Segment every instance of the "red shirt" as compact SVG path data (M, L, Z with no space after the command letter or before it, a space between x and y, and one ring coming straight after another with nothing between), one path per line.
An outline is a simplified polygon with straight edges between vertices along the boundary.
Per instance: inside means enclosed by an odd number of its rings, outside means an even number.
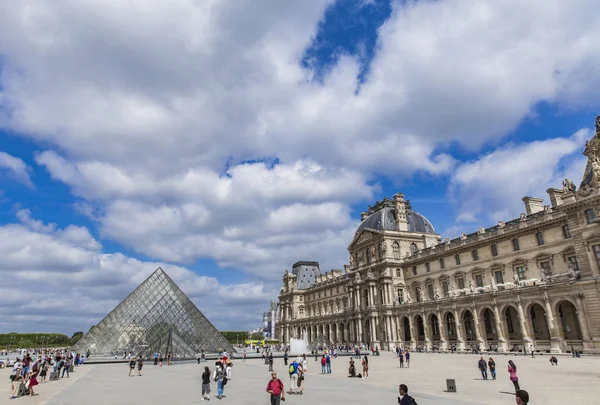
M280 379L278 379L274 381L271 379L268 384L266 389L267 393L268 391L272 391L272 395L276 396L277 395L281 394L283 390L283 384Z

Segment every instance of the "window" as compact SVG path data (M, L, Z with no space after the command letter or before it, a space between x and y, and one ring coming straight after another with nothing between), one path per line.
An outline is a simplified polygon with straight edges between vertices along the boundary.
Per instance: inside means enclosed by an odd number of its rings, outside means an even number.
M551 274L551 264L549 261L545 261L540 263L540 267L542 271L545 276L550 276Z
M483 278L481 274L476 274L478 275L475 275L476 286L479 287L483 287Z
M473 249L472 254L473 260L477 261L478 259L478 253L477 249Z
M396 277L402 277L401 270L402 269L396 269Z
M496 244L492 244L491 247L491 253L493 257L498 256L497 244L496 246Z
M403 289L399 289L397 290L398 296L398 300L400 304L404 304L404 300Z
M585 210L585 214L587 221L588 224L591 224L596 218L596 216L594 210L590 208Z
M569 226L568 224L562 227L563 231L563 234L565 239L570 239L571 237Z
M449 295L449 286L448 281L442 281L442 288L444 296L444 297L448 297Z
M544 241L543 234L542 232L537 232L536 235L536 237L538 245L544 245Z
M592 247L594 255L595 256L597 265L600 267L600 245L595 245Z
M370 263L371 261L371 257L370 250L368 247L365 251L366 263Z
M516 270L517 274L519 280L525 280L526 278L526 269L525 265L518 265L520 266L516 266Z
M394 259L400 259L400 247L397 241L392 244L393 255Z
M518 239L513 239L512 241L513 249L514 251L518 251L520 250L519 243Z
M300 296L299 299L301 301L303 301L303 296Z
M430 264L428 261L426 264L425 262L426 272L430 272Z
M445 268L445 263L443 258L441 258L440 261L440 268L443 269Z
M458 284L458 288L460 289L464 289L465 287L465 282L464 278L460 278L458 279L457 280Z
M575 269L575 270L579 270L579 267L578 262L576 256L569 256L567 259L569 263L573 265Z
M499 270L494 273L496 283L499 284L504 284L503 275L502 271Z
M433 300L434 298L434 291L433 286L432 284L428 284L427 287L428 292L429 300Z
M457 254L456 253L455 258L456 265L460 265L461 261L460 263L460 256L461 255Z
M416 244L415 243L411 243L410 245L410 249L411 255L413 255L417 252L418 248Z
M412 273L413 275L417 275L417 266L413 266L412 269Z

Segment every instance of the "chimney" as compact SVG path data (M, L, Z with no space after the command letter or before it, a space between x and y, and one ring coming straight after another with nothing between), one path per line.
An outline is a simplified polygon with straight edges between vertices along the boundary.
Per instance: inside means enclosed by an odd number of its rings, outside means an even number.
M527 197L523 197L522 201L524 202L527 215L529 215L543 211L544 208L543 203L543 199L541 198L529 197L525 196Z
M552 207L556 207L562 205L563 203L564 190L562 189L550 188L546 190L546 191L549 196L551 205Z

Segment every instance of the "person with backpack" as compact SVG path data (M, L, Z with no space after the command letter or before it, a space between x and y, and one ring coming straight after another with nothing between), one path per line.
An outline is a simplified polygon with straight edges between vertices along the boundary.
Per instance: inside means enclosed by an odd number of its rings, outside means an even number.
M331 374L331 358L330 354L327 354L326 357L326 372L329 374Z
M273 371L271 374L271 379L268 383L266 388L266 392L270 394L271 405L280 405L280 400L285 401L284 391L284 386L281 380L277 378L277 374Z
M211 374L208 366L204 366L204 371L202 375L202 400L210 400L210 391L211 393L210 384L210 378Z
M326 373L326 365L327 363L325 355L323 355L321 359L321 363L322 369L321 373L324 374Z
M213 374L213 380L218 383L217 384L217 394L218 392L217 398L220 399L223 397L223 394L225 382L224 383L225 377L225 372L220 362L218 362L216 366L215 370Z
M402 397L398 397L398 405L417 405L417 404L413 397L411 397L408 393L408 389L407 385L403 384L399 384L399 392L401 396Z
M288 393L291 394L296 394L297 392L297 388L298 368L298 364L296 360L295 360L290 364L289 368L290 380L290 389Z

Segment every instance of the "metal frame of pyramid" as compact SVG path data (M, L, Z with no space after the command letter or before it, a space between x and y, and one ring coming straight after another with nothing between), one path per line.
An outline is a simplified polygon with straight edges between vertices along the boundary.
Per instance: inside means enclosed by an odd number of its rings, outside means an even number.
M159 267L103 319L74 345L73 350L82 353L89 351L91 355L104 356L111 356L117 353L131 353L136 356L150 357L155 352L166 354L171 352L175 358L194 358L201 350L211 354L222 350L235 351L232 346L163 270Z

